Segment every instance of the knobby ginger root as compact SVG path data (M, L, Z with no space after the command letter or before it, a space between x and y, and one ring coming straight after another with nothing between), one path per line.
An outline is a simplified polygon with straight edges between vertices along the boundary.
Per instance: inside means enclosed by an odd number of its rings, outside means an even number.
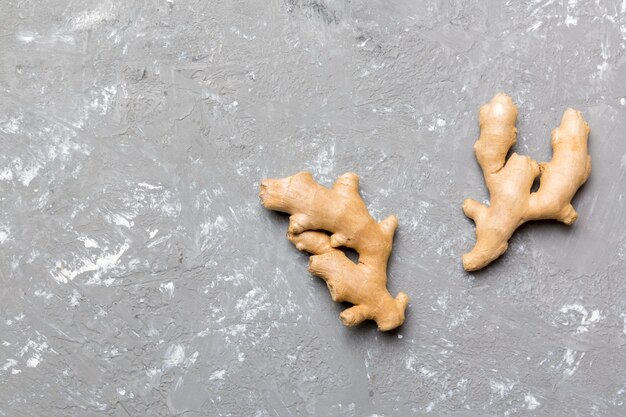
M354 305L340 313L341 321L347 326L354 326L366 320L374 320L381 331L391 330L401 325L406 317L404 313L410 298L401 291L394 299L386 288L386 269L398 220L393 215L378 223L372 218L359 194L358 176L353 173L343 174L330 189L319 185L308 172L301 172L293 176L281 179L266 179L261 182L260 199L266 208L291 214L287 238L299 249L313 254L309 262L309 271L323 279L327 285L333 301L340 302L346 301ZM359 255L358 265L350 260L338 246L355 249Z
M570 225L577 219L577 214L570 202L577 191L590 175L591 161L587 147L587 141L590 129L579 111L567 109L562 118L561 125L552 132L553 157L550 162L539 164L532 159L515 153L506 161L506 156L510 148L515 144L517 131L515 125L518 111L511 98L504 94L497 94L490 102L482 107L479 114L481 134L474 146L475 153L482 170L490 196L490 207L470 199L464 200L463 209L467 217L473 219L476 225L476 243L473 249L462 258L464 268L469 271L481 269L504 253L508 246L508 241L516 229L526 221L545 219L554 219ZM533 182L540 175L540 186L536 192L531 192Z

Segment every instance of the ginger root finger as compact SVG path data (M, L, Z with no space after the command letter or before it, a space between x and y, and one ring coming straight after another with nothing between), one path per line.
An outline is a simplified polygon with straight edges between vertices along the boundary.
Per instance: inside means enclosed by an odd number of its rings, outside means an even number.
M266 179L261 182L260 200L266 208L291 214L288 238L298 249L311 253L309 269L313 274L325 280L334 301L345 301L355 305L341 313L340 317L345 326L354 326L365 320L374 320L382 332L401 326L404 321L409 299L405 293L399 293L394 299L386 288L387 278L387 263L392 247L394 233L397 227L396 216L390 216L379 223L372 218L359 193L358 176L352 172L340 176L331 189L322 186L315 181L310 173L301 172L293 176L281 179ZM359 255L359 263L355 264L340 250L336 248L342 246L353 248Z
M517 140L515 125L518 111L511 98L503 94L497 94L490 102L481 108L479 117L481 133L474 146L476 157L481 167L490 198L489 207L470 199L464 200L463 211L476 223L476 244L471 251L463 255L463 267L469 271L481 269L504 253L508 247L508 241L516 229L528 220L553 219L569 225L575 221L578 215L571 204L572 198L589 176L591 168L591 161L587 146L589 127L579 112L570 108L565 111L560 126L552 132L553 157L550 162L539 164L532 159L513 153L507 162L506 155ZM541 177L538 192L530 192L536 177Z
M570 202L579 188L584 184L590 175L591 165L591 160L588 154L587 141L590 129L582 117L581 113L572 109L567 109L562 117L561 125L552 132L553 157L550 162L541 164L541 184L537 192L531 195L529 203L529 220L546 219L555 219L571 225L576 219L577 215ZM556 194L555 190L560 190Z

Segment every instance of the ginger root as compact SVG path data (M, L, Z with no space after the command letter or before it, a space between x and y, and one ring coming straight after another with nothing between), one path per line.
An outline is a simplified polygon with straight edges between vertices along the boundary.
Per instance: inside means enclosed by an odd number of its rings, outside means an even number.
M378 223L372 218L359 194L358 176L353 173L346 173L337 180L331 189L319 185L308 172L301 172L293 176L281 179L266 179L261 182L260 198L265 208L291 214L287 238L300 250L311 253L308 270L323 279L327 285L333 301L340 302L346 301L354 305L339 314L345 326L354 326L366 320L374 320L381 331L391 330L401 325L406 317L404 313L410 298L401 291L394 299L386 288L386 269L398 220L393 215ZM347 247L355 250L359 253L358 265L349 259L339 247Z
M481 133L474 145L475 154L481 167L490 196L490 207L468 198L463 203L464 213L476 223L476 244L470 252L463 255L462 259L465 270L472 271L483 268L506 251L510 237L519 226L528 221L546 219L554 219L570 225L577 219L577 214L570 202L577 191L586 181L590 174L591 160L588 154L587 141L590 130L580 112L570 108L565 111L560 126L552 131L553 158L550 162L539 164L529 157L521 156L514 152L506 162L506 156L510 148L515 144L517 131L515 125L518 111L511 98L504 94L497 94L489 103L481 107L479 116ZM531 192L534 181L540 175L540 186L536 192Z

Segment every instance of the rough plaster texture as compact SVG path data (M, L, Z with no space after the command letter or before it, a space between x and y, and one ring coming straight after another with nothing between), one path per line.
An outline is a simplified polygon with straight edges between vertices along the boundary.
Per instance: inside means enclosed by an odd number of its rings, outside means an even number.
M231 1L11 0L0 3L0 416L454 416L626 416L626 197L626 3L621 1L433 1L245 0ZM260 178L287 176L305 168L326 184L348 170L361 175L363 197L378 220L394 212L400 223L390 264L390 290L407 292L412 298L405 326L389 334L378 333L372 323L348 330L337 319L342 306L332 302L323 283L307 272L307 258L286 239L287 218L263 209L256 198ZM460 210L464 197L487 198L471 146L478 135L477 109L499 90L511 94L520 107L518 151L543 161L550 156L550 134L568 105L582 110L591 127L592 176L573 201L581 217L572 228L550 222L528 224L516 233L505 256L481 273L464 273L459 257L473 245L474 227Z

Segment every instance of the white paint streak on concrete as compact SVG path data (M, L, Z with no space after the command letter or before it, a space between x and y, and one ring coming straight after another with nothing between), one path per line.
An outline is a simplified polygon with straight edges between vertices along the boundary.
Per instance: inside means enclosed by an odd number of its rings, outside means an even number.
M163 368L168 369L183 364L185 357L185 350L183 346L179 344L174 344L169 346L165 354L163 362Z
M49 344L45 341L39 341L29 340L21 349L18 354L21 358L28 353L30 353L30 357L27 359L26 364L29 367L33 368L38 366L42 359L42 354L49 350Z
M97 111L101 115L106 115L112 102L114 97L117 93L117 86L108 86L101 89L95 96L89 105L90 108Z
M597 65L598 73L599 78L603 78L604 74L609 68L609 63L608 61L610 57L610 51L609 47L605 42L601 42L601 56L603 60L601 64Z
M416 371L416 367L415 366L417 361L415 355L411 353L410 355L405 358L405 367L406 369L411 371L414 372Z
M420 369L420 373L427 379L430 379L436 376L437 375L437 371L433 370L431 370L425 367L421 367Z
M524 400L526 403L527 409L532 410L534 410L538 408L541 404L531 393L529 393L525 395Z
M330 138L326 146L319 150L317 157L309 164L307 164L306 168L312 171L315 176L320 178L320 180L325 181L329 180L329 176L334 172L335 166L335 152L336 146L334 138Z
M0 226L0 244L3 244L9 239L10 235L10 231L3 227L5 226Z
M214 372L209 376L209 380L223 380L226 374L226 370L222 369Z
M219 232L228 230L228 224L226 220L222 215L217 215L213 221L209 221L201 225L201 234L208 238L212 237Z
M571 13L575 11L577 4L577 0L568 0L567 11L567 15L564 22L566 26L576 26L578 23L578 18Z
M253 320L261 312L270 308L273 305L267 301L269 294L258 287L256 287L249 291L243 298L238 300L236 306L238 311L242 312L244 320L249 321Z
M32 368L37 367L40 362L40 358L38 356L34 356L30 358L29 358L26 363L27 366Z
M111 1L102 1L95 9L83 12L70 18L71 25L70 27L70 31L75 31L89 29L106 21L114 18L114 9Z
M33 42L35 39L39 37L39 36L36 32L28 31L21 31L16 33L16 39L21 42L28 44Z
M0 170L0 180L5 181L11 181L13 178L13 173L10 168L6 167L5 167Z
M151 377L156 375L162 372L160 369L154 368L150 368L146 370L146 375Z
M576 334L585 333L589 331L589 327L600 321L605 318L599 310L595 309L590 312L583 306L579 304L575 303L573 304L568 304L561 307L560 313L568 315L568 318L572 318L574 315L569 313L575 312L581 315L580 323L576 329ZM571 323L567 320L561 323L562 324L567 325Z
M516 384L516 382L508 380L504 381L498 381L490 380L490 388L493 393L498 394L500 398L506 397Z
M39 289L35 291L34 290L34 295L41 297L47 300L51 299L51 298L55 295Z
M82 241L86 249L87 248L99 248L99 245L95 240L85 236L82 236L77 239L80 241Z
M32 181L38 174L39 170L41 169L41 165L37 162L30 164L27 168L21 158L17 157L12 162L13 168L11 176L17 178L24 186L28 187Z
M76 307L80 305L80 301L82 297L80 293L76 290L78 289L73 289L72 294L70 300L70 304L72 307Z
M459 311L459 313L455 315L452 319L448 324L448 329L452 330L464 324L466 321L472 317L472 314L469 307L465 307L463 310Z
M19 363L14 359L7 359L7 362L3 365L2 369L5 371L17 365Z
M23 124L23 120L24 116L20 114L16 117L12 117L7 120L0 119L0 132L7 134L14 134L19 133Z
M16 39L20 42L27 44L35 43L36 44L43 44L52 45L58 42L63 43L69 45L75 45L75 38L71 35L63 33L52 34L52 35L43 37L36 32L28 31L20 31L16 33Z
M585 355L585 352L580 352L580 355L576 354L579 352L569 348L566 348L563 355L562 359L556 367L563 367L565 368L563 372L564 376L569 377L573 376L577 370L581 362Z
M167 283L162 283L159 288L160 290L163 294L167 294L170 298L172 298L174 294L175 287L173 282L169 282Z
M105 254L93 260L88 258L82 260L82 266L76 269L70 269L66 267L61 263L57 263L56 273L50 272L55 280L60 283L66 283L73 280L78 276L87 272L96 272L88 283L100 283L100 275L116 266L119 260L129 247L128 242L125 242L116 253Z
M152 185L148 183L142 182L141 182L137 184L139 186L145 188L149 190L155 190L162 189L162 186L158 185Z
M195 364L196 361L199 355L199 352L197 351L195 352L185 360L185 363L187 366L191 364Z

